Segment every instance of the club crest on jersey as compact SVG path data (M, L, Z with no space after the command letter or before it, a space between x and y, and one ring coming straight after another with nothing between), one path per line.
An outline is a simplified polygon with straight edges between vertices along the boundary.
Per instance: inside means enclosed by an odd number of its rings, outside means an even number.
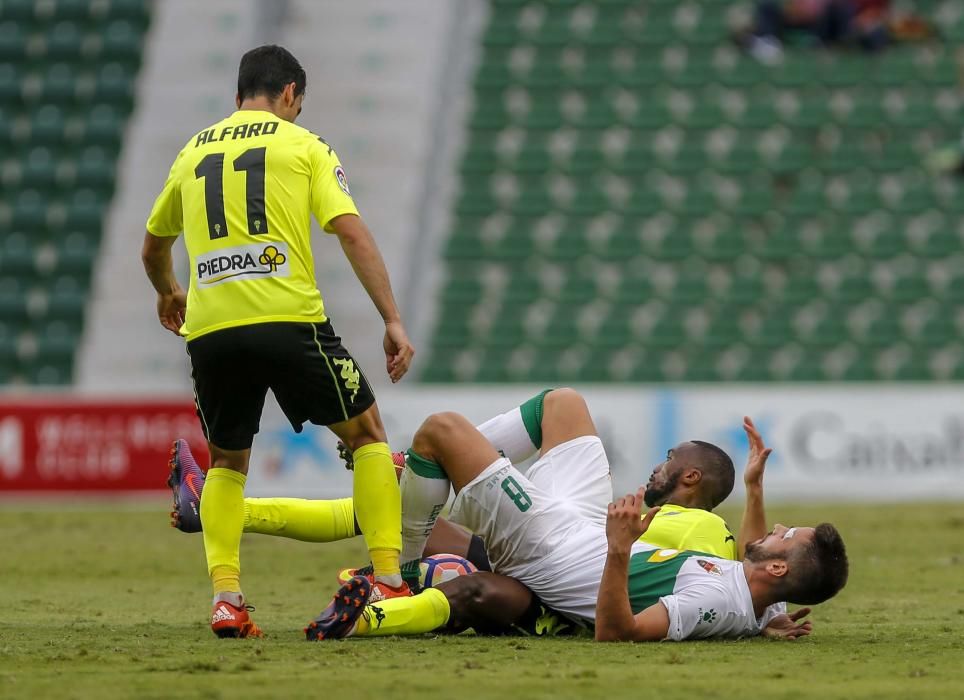
M701 559L697 559L697 564L703 568L707 572L721 577L723 573L721 568L717 565L713 563L706 560Z
M195 261L195 270L198 288L212 287L227 282L268 277L287 277L290 273L289 258L287 244L283 242L276 242L269 244L253 244L220 249L198 256Z
M351 196L351 194L348 183L347 176L342 166L339 165L334 168L334 174L340 187L346 195Z

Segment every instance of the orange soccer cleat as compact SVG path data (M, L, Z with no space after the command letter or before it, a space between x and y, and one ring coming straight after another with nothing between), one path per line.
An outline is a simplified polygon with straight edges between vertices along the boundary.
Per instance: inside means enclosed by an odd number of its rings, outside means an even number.
M263 631L250 619L249 612L254 610L253 606L243 604L239 607L227 601L217 600L213 606L211 625L212 630L219 638L236 638L263 637Z

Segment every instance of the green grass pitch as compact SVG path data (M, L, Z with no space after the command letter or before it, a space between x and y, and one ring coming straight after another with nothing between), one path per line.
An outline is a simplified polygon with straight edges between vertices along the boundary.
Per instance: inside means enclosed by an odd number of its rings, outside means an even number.
M331 545L315 545L247 535L242 550L246 594L258 608L255 618L269 636L262 640L216 640L206 626L210 600L200 536L180 534L167 526L165 504L139 511L98 504L77 508L46 504L43 510L12 502L0 506L0 698L288 698L498 698L523 700L577 698L964 698L964 504L872 506L770 507L770 520L799 525L830 519L841 527L851 555L851 581L837 600L816 609L814 635L797 643L746 641L605 645L581 639L434 637L306 643L300 630L328 602L337 568L366 560L361 540ZM739 513L731 508L724 513L735 526Z

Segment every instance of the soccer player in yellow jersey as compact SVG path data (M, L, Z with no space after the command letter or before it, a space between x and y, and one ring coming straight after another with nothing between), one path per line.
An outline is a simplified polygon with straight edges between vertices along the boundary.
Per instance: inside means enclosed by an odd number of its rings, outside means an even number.
M294 124L304 100L307 75L293 55L279 46L263 46L244 54L239 67L236 113L192 136L178 155L150 215L142 253L146 272L158 295L157 310L161 325L187 339L199 418L209 443L211 462L200 503L207 563L215 594L211 628L220 637L257 636L261 632L249 618L241 588L239 548L244 516L243 493L253 436L257 433L267 389L271 389L296 432L308 421L329 427L354 453L354 512L370 551L377 597L387 598L410 593L400 575L401 523L400 493L384 430L370 385L331 327L316 285L310 237L311 214L326 232L336 234L345 254L384 321L386 368L394 383L407 372L414 352L402 323L382 257L351 196L345 172L332 148L316 135ZM189 291L185 294L173 272L171 248L183 231L191 266Z

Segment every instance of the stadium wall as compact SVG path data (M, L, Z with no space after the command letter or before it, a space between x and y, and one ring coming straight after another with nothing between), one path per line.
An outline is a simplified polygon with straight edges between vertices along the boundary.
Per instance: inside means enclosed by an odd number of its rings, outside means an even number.
M867 501L961 498L964 486L964 388L900 385L767 386L658 388L582 386L609 454L617 493L636 489L670 448L689 438L709 440L729 451L739 471L746 457L746 440L741 428L742 416L751 415L774 452L767 467L767 496L786 501L824 500ZM169 443L178 436L188 438L199 455L204 443L193 415L191 396L154 402L54 397L0 403L0 493L76 489L84 491L164 490ZM301 434L294 433L273 400L269 400L254 447L247 493L262 496L341 497L351 492L351 477L337 457L336 440L326 429L308 425ZM478 423L527 399L542 388L537 386L394 388L382 394L380 408L393 446L407 446L422 419L434 411L455 409Z

